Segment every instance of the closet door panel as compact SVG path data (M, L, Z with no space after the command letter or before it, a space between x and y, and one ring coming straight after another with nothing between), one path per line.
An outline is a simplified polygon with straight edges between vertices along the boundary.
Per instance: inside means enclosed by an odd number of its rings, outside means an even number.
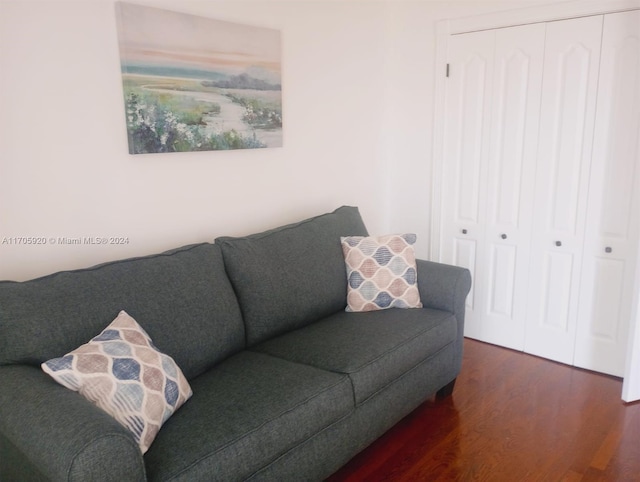
M525 350L530 353L567 363L572 363L575 342L581 263L594 123L602 25L602 16L598 16L548 23L546 34L535 195L536 204L533 219L529 299L528 303Z
M514 299L516 280L516 269L517 247L513 246L501 246L495 243L491 248L489 268L489 292L487 298L487 316L495 317L512 320L516 308ZM486 336L490 336L489 332Z
M545 28L544 23L496 30L494 72L487 186L487 213L484 256L489 260L486 280L487 288L483 318L482 340L520 350L524 348L524 327L528 274L530 235L530 221L533 205L533 178L535 174L535 160L539 115Z
M467 299L467 310L465 320L465 335L475 337L480 336L480 315L476 301L481 298L485 285L477 281L484 270L481 257L478 253L484 238L485 224L485 210L486 162L489 150L486 134L490 121L490 110L493 64L494 32L488 31L455 36L451 38L448 55L450 72L447 87L443 173L443 189L447 194L443 200L441 255L442 261L466 267L471 271L473 281L471 291Z
M543 267L543 282L544 290L539 304L546 309L538 321L538 326L548 329L554 332L566 333L570 327L570 306L569 301L572 289L572 274L576 258L571 254L548 251L545 256ZM561 358L566 361L571 359L571 352Z
M638 241L640 152L640 11L606 15L604 21L596 123L588 209L589 213L585 243L583 274L583 287L580 298L580 310L574 363L578 366L619 376L624 374L628 327L630 319Z
M472 274L472 279L476 272L476 265L477 243L474 239L465 239L457 238L453 240L453 247L454 245L452 264L469 269ZM466 300L466 310L473 313L476 307L475 300L475 290L470 290L469 294Z

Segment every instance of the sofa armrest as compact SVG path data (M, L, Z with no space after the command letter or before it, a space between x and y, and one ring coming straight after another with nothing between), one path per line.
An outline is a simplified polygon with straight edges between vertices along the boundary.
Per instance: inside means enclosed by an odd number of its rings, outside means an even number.
M420 297L424 307L438 309L450 312L454 315L457 321L457 333L456 344L458 371L462 360L465 309L466 299L471 287L471 275L468 269L441 263L423 260L417 260L418 286Z
M146 479L143 457L132 435L113 418L78 394L59 385L38 368L24 365L0 366L0 462L0 480L113 481L142 481Z
M422 303L426 307L448 311L454 314L460 321L464 321L464 311L466 298L471 286L471 276L468 269L446 264L418 259L417 263L418 279L418 287Z

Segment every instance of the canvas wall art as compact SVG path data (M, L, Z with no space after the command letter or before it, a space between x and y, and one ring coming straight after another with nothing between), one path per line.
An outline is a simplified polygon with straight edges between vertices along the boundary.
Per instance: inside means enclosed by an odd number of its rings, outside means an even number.
M280 31L244 25L118 1L116 7L119 45L129 150L131 154L282 147L281 46Z

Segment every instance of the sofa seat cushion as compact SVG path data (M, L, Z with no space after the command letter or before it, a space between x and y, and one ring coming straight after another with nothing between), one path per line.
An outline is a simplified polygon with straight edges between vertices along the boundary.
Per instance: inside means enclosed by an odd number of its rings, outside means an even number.
M235 355L190 382L195 395L168 420L145 456L149 480L204 480L213 481L243 480L318 432L350 414L354 410L351 383L346 375L329 372L259 353L245 351Z
M392 309L360 313L340 312L313 324L278 337L251 348L253 350L338 373L348 374L354 387L356 404L360 404L398 378L455 340L457 329L455 316L449 312L425 308L417 309Z

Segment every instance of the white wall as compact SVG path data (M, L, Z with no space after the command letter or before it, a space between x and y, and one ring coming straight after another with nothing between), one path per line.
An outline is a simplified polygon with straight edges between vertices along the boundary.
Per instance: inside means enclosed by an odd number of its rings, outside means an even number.
M216 236L247 234L332 210L343 204L358 205L371 233L410 231L419 233L418 255L425 258L428 252L431 151L435 42L434 24L437 19L521 6L532 2L330 1L180 1L142 0L135 2L213 18L279 29L283 40L283 100L284 148L130 156L127 148L113 0L0 0L0 279L27 279L62 269L70 269L128 256L147 254L188 243L213 240ZM86 236L126 236L130 243L119 246L14 245L11 238L31 236L50 238Z

